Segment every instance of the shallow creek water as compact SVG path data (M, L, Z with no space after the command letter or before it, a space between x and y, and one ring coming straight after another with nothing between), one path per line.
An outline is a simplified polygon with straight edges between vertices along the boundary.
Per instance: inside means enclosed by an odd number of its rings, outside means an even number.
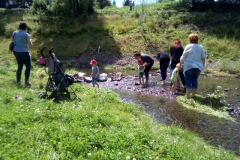
M139 81L136 75L136 71L128 71L123 74L127 75L123 80L110 82L109 80L106 82L99 82L101 88L108 88L114 91L119 94L122 99L127 102L131 102L141 106L142 110L146 113L150 115L156 123L162 123L168 125L175 124L196 134L201 137L210 144L217 147L221 146L228 150L232 151L236 154L240 156L240 116L239 111L236 115L231 112L228 113L237 119L236 123L225 119L191 110L185 108L174 100L176 97L170 94L170 86L167 81L167 83L164 87L160 85L160 75L153 73L150 79L150 87L146 88L142 88L134 83ZM227 104L232 107L235 107L235 111L238 111L240 108L240 97L239 99L240 91L240 79L220 78L216 77L212 77L201 75L199 78L199 85L198 94L205 95L209 92L206 90L214 84L218 85L225 89L226 93L228 96L227 100ZM90 69L81 69L81 72L87 73L87 77L90 73ZM108 73L110 76L112 72L108 70L101 70L101 73ZM91 83L87 83L85 84L91 85Z

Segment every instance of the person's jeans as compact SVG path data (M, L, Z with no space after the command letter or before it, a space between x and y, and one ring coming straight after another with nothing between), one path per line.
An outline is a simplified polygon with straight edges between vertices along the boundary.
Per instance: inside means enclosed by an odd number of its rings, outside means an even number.
M167 76L167 69L169 65L170 60L162 60L164 61L160 61L160 68L162 80L165 80Z
M24 65L26 66L25 73L25 82L27 82L29 80L31 67L31 61L30 57L29 52L15 52L14 50L14 54L16 58L18 66L18 68L16 72L16 76L17 82L20 82L21 78L21 77L23 66Z
M198 77L201 71L197 68L193 68L191 69L190 69L186 71L185 72L186 88L191 89L197 89L198 87Z

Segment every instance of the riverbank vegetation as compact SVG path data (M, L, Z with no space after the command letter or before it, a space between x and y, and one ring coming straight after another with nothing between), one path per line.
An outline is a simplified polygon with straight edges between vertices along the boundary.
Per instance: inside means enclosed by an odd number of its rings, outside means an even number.
M50 47L54 45L55 51L59 57L65 58L70 56L75 57L82 55L97 54L100 46L101 54L107 54L128 55L136 51L144 52L153 55L160 49L167 51L177 37L182 40L183 47L188 44L187 37L189 33L198 33L200 37L199 43L203 45L206 51L207 55L208 68L239 75L240 67L239 57L240 53L239 42L240 32L238 28L240 24L238 11L233 9L229 11L209 10L205 12L188 12L186 7L185 11L183 6L179 6L178 3L167 2L161 3L141 5L137 5L131 13L129 7L117 8L114 6L106 7L103 9L95 9L95 12L91 14L83 14L74 18L74 14L67 17L57 12L52 8L40 7L48 4L40 4L28 10L1 10L1 23L0 27L1 35L1 45L2 53L7 53L7 46L11 37L12 31L16 29L20 20L26 21L28 25L28 32L30 32L34 41L34 47L30 49L32 55L32 59L35 60L39 57L39 50L44 46ZM74 68L77 62L71 62Z
M161 48L167 51L177 37L181 39L184 47L187 43L187 34L195 32L200 35L200 42L206 48L209 66L215 70L228 72L234 74L239 74L240 65L239 58L239 26L239 15L234 13L194 12L190 13L184 10L178 11L174 3L158 3L153 5L136 6L133 11L129 13L129 7L117 8L112 6L106 7L102 10L98 9L90 15L86 14L76 17L59 15L51 16L41 10L25 9L8 10L0 9L0 65L0 87L0 109L1 113L0 126L0 140L1 144L0 159L117 159L220 159L238 159L235 155L221 147L211 146L193 134L174 125L168 126L157 124L137 106L133 104L122 102L115 93L106 89L96 89L76 83L73 88L83 100L82 102L76 101L67 101L55 102L51 100L38 99L38 93L44 89L47 77L42 69L34 65L31 76L31 80L34 85L30 88L15 84L15 76L16 64L14 56L8 52L8 46L12 32L17 28L20 20L26 21L28 25L28 31L33 38L34 46L29 49L33 61L37 60L40 55L40 50L44 45L48 48L54 45L54 51L60 59L76 58L80 56L97 54L100 45L102 54L109 54L125 56L135 51L145 52L153 55ZM74 67L77 62L71 61L66 65ZM131 67L128 63L125 67Z
M31 79L34 85L30 88L26 87L22 84L16 85L14 79L15 75L16 65L9 60L1 61L0 76L0 84L1 88L0 93L0 110L1 114L0 125L0 141L1 145L0 154L0 159L104 159L191 159L208 159L233 160L238 158L234 155L220 147L214 147L208 144L202 139L191 133L175 125L168 126L154 123L150 116L145 114L139 107L131 103L122 102L116 93L106 89L98 89L80 84L73 85L72 88L83 101L68 100L56 102L49 100L39 98L38 94L44 90L43 86L44 73L44 69L35 67L34 68L31 75Z

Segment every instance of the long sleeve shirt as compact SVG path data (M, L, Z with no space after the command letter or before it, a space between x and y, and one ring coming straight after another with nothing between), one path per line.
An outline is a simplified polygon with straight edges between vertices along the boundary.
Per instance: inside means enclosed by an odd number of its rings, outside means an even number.
M194 68L198 68L201 72L204 72L204 68L203 59L205 59L206 55L204 51L203 46L198 44L192 43L194 44L188 44L185 48L183 52L183 54L180 59L180 62L185 64L183 66L184 72L185 72L190 69Z

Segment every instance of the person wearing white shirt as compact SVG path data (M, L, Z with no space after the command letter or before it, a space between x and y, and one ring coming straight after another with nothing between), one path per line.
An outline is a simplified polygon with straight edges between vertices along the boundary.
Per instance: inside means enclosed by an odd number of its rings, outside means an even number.
M190 93L192 90L192 96L194 96L198 87L198 78L200 73L203 72L204 72L205 60L206 55L202 45L198 44L198 35L196 34L191 34L188 36L189 42L189 43L191 43L186 46L180 59L180 63L183 64L183 68L186 82L186 95L188 99L190 97Z

